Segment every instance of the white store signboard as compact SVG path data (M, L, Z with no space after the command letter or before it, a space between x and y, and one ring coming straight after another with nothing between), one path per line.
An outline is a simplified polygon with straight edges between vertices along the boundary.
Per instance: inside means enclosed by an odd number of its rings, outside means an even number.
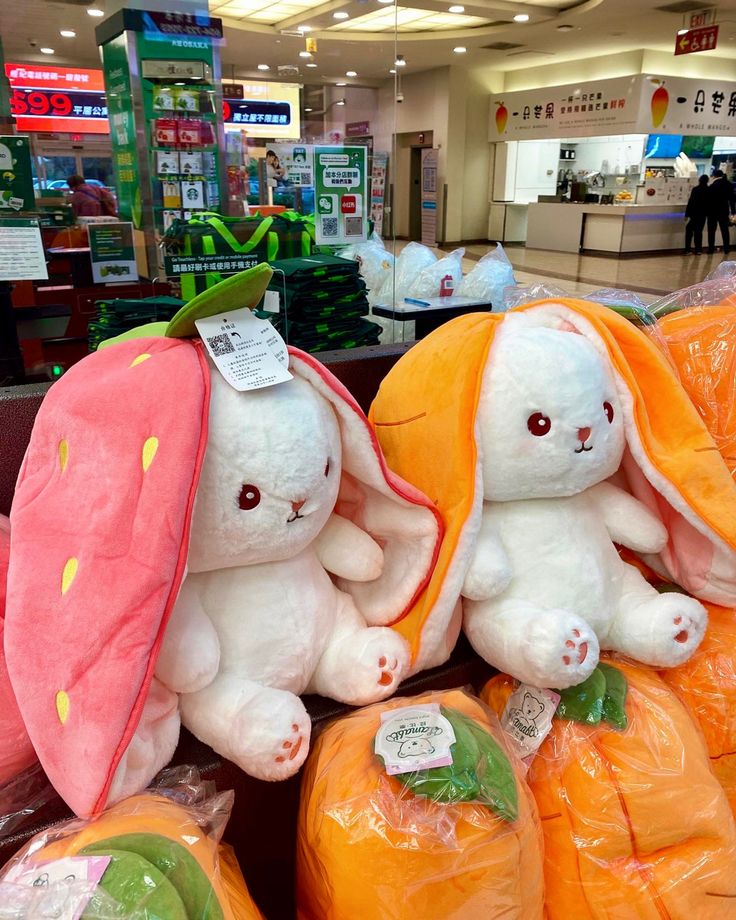
M601 136L632 133L648 134L719 135L736 133L736 83L730 82L644 74L633 76L510 93L492 97L489 124L489 141L511 141L557 137Z

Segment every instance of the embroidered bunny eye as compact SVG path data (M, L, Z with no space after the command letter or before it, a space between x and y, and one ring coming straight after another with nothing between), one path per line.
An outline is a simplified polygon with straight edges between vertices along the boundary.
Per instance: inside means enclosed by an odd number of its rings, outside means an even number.
M607 401L603 403L603 408L609 424L613 423L614 415L614 410L611 404Z
M537 437L545 436L551 429L551 420L541 412L535 412L527 419L527 427L531 434Z
M324 471L324 476L327 477L329 476L330 468L330 461L328 458Z
M259 489L255 486L251 484L244 484L240 492L238 504L240 509L245 511L252 510L260 504L261 496Z

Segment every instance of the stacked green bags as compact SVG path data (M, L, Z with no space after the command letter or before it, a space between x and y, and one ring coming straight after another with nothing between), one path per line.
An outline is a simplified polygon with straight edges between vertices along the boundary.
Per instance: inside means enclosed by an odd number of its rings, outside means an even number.
M101 300L96 302L97 312L88 325L89 352L96 351L101 342L143 325L154 322L168 322L180 309L185 304L181 300L166 296L154 296L149 298L135 299L123 299Z

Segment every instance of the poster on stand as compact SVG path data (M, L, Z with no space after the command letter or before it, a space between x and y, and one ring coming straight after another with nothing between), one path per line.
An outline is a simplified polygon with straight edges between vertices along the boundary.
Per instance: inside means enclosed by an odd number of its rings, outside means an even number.
M93 279L94 283L118 283L124 281L137 281L138 277L132 223L121 222L117 223L88 224L88 232Z
M35 210L35 203L29 138L25 136L0 136L0 208L14 211Z
M371 176L371 201L370 218L374 225L374 230L378 236L383 236L383 229L388 162L388 153L375 152L373 158Z
M0 217L0 281L47 280L48 276L46 261L38 219L10 217Z
M300 187L314 187L314 147L310 145L296 144L275 144L269 146L269 150L273 150L276 155L281 173L281 177L289 184Z
M437 195L438 149L427 148L422 150L421 161L422 182L421 187L421 240L424 245L431 246L437 246Z
M332 146L326 147L317 146L314 153L315 170L316 224L316 242L321 245L341 245L366 240L368 227L367 212L369 204L367 174L367 151L365 147Z

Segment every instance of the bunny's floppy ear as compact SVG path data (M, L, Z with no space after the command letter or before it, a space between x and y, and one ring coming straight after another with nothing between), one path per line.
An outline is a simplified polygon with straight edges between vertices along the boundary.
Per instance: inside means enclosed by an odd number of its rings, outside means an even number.
M210 372L202 343L182 337L194 329L193 318L257 303L271 276L271 268L260 266L223 283L222 297L214 287L193 301L172 322L168 337L127 334L72 367L49 391L40 408L17 485L11 515L11 560L8 577L5 649L10 680L33 745L53 786L77 814L90 815L104 808L113 776L136 730L147 698L162 638L185 573L192 510L207 441Z
M290 371L311 383L319 393L331 403L338 420L342 445L342 478L335 512L349 519L373 537L383 549L384 561L381 577L373 581L359 583L338 579L339 587L352 595L369 624L391 625L403 620L429 581L441 545L443 530L441 516L435 507L417 488L402 480L388 468L377 440L364 414L350 393L325 367L309 354L290 347Z
M445 524L445 534L431 582L398 627L412 646L415 670L440 664L449 654L459 625L456 606L480 525L483 497L477 413L485 368L493 360L495 335L503 323L536 324L584 336L612 366L624 412L628 448L624 466L632 492L656 513L667 527L671 539L655 565L685 588L708 601L736 603L736 487L702 421L661 351L646 335L610 309L573 299L532 303L503 314L469 314L453 320L413 346L384 379L369 416L390 467L434 500Z

